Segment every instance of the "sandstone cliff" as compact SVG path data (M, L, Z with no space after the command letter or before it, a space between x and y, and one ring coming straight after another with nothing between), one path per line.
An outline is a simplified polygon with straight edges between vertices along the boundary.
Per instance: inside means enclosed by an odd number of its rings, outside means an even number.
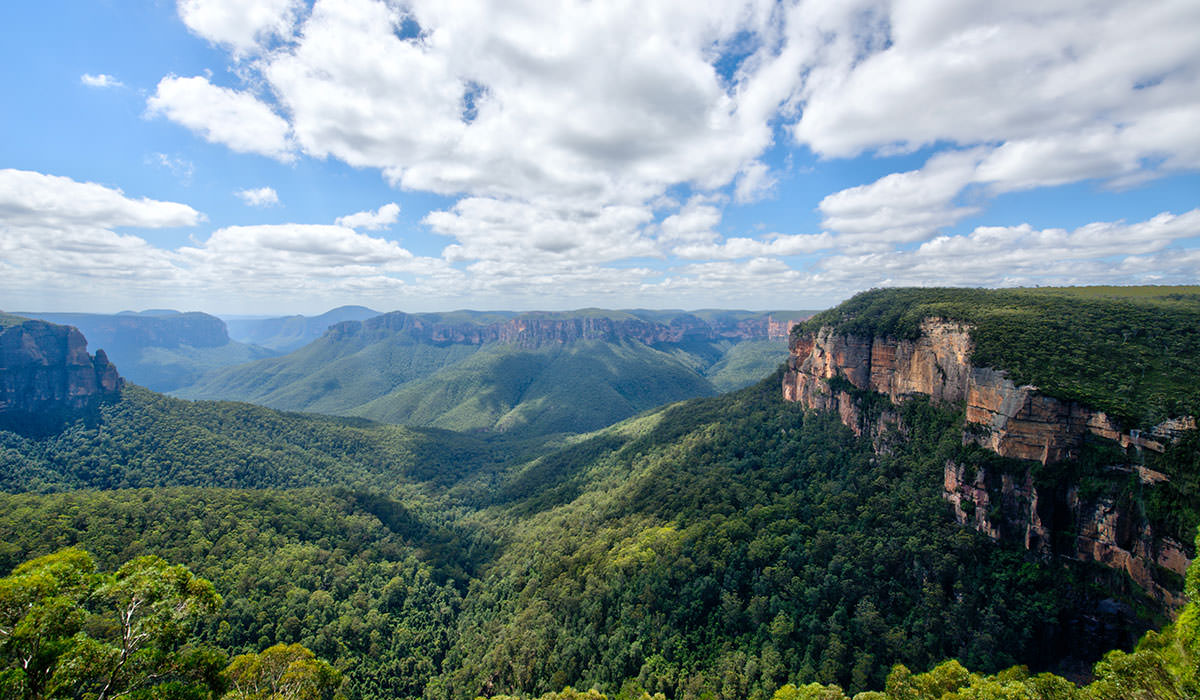
M835 411L856 434L878 437L899 419L895 411L868 406L870 397L885 395L893 404L915 395L965 407L964 444L972 441L1003 457L1029 461L1019 473L990 473L984 468L970 474L965 466L948 461L944 475L944 495L953 505L956 519L994 538L1019 542L1031 551L1048 556L1067 556L1120 569L1167 606L1181 605L1177 582L1162 583L1159 568L1183 575L1188 561L1181 544L1169 538L1155 536L1145 519L1104 496L1082 501L1074 484L1036 486L1031 463L1050 464L1077 457L1088 434L1118 442L1122 448L1160 452L1184 431L1197 427L1193 417L1167 421L1148 431L1126 430L1103 412L1043 394L1034 386L1016 386L1001 370L972 366L970 327L932 317L923 321L916 341L840 334L825 326L814 334L796 334L791 340L789 365L783 381L783 397L814 409ZM1168 477L1140 466L1128 465L1143 483L1152 485Z
M400 312L392 312L361 321L347 321L332 326L327 333L333 338L374 337L399 332L408 332L416 341L479 345L495 342L514 345L527 349L582 340L633 340L649 345L683 342L689 340L750 340L783 339L796 321L778 322L768 317L735 320L709 321L690 314L680 314L667 322L599 317L564 318L529 316L489 324L433 322L419 315Z
M102 349L89 356L85 338L77 329L36 320L28 320L4 327L0 332L0 428L26 433L42 433L58 429L65 421L91 413L103 401L115 399L124 383Z

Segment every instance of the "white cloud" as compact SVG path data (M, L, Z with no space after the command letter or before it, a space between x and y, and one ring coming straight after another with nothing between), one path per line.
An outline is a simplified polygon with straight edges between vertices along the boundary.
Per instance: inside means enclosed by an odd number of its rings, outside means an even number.
M862 31L863 15L853 9L814 18L813 37L827 36L842 52L827 51L816 63L823 69L822 79L806 81L801 98L803 112L795 127L795 136L824 155L839 156L892 144L908 148L945 141L966 145L1035 137L1051 132L1067 132L1099 125L1133 122L1165 105L1194 102L1200 48L1192 38L1199 19L1194 2L1169 0L1149 6L1137 1L1096 3L1084 0L1050 3L941 0L901 0L890 6L863 3L878 20L876 32Z
M35 227L48 228L72 226L85 226L93 228L135 227L154 228L193 226L203 220L203 216L188 205L145 198L133 199L126 196L121 190L90 182L79 182L67 177L4 168L0 173L0 225L16 227Z
M113 232L116 227L157 228L193 226L204 220L201 214L185 204L128 197L119 189L36 172L0 169L0 259L4 260L5 274L0 276L0 292L15 302L26 300L39 306L49 294L61 293L78 303L88 303L79 297L83 289L88 299L104 297L106 293L137 296L141 291L163 289L177 283L179 271L168 252L154 246L139 236Z
M739 174L734 191L734 201L740 203L749 203L763 199L770 195L778 181L777 177L771 173L767 165L759 161L755 161L745 166Z
M611 205L600 208L567 206L546 202L531 202L472 197L459 200L450 211L432 211L423 221L436 233L455 238L457 242L446 247L443 256L451 262L475 260L515 262L532 268L538 265L562 266L601 262L658 254L658 246L641 230L653 217L648 207Z
M679 246L673 249L673 254L681 258L695 260L728 260L748 258L764 258L810 254L833 247L835 238L828 233L821 234L773 235L764 240L742 237L732 237L719 244L695 244Z
M100 88L119 87L124 87L123 83L119 80L112 76L107 74L88 74L86 73L81 76L81 83L87 86Z
M972 181L980 154L974 151L945 153L935 156L920 170L889 174L872 183L849 188L826 196L819 205L826 226L840 233L839 241L847 245L887 245L926 239L941 227L950 225L979 210L969 206L959 206L955 202L963 188Z
M252 3L245 0L178 0L178 11L181 18L191 31L215 43L228 45L239 55L259 48L260 43L278 37L288 37L303 6L302 0L258 0Z
M337 225L355 229L378 230L388 228L398 220L401 206L393 202L384 205L374 211L364 211L336 218Z
M815 277L851 291L876 286L929 285L1000 286L1047 284L1082 284L1195 283L1195 248L1172 249L1171 245L1200 238L1200 209L1178 215L1164 213L1139 223L1095 222L1070 231L1059 229L1036 229L1027 225L1007 227L978 227L967 236L940 236L924 243L916 250L833 256L823 260Z
M235 191L234 194L244 202L247 206L258 207L268 207L278 205L280 202L277 192L271 187L264 186L259 188L247 189Z
M198 76L188 78L169 76L159 82L156 93L147 102L149 114L161 115L198 133L209 142L223 144L235 151L246 153L255 153L284 161L293 159L288 122L251 94L213 85L206 78Z

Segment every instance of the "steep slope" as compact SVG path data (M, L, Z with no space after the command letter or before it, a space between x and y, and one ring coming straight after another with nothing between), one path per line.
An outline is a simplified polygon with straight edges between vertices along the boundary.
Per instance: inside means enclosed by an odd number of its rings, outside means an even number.
M720 397L688 401L602 431L509 471L503 480L468 480L452 490L459 498L491 505L469 520L504 537L505 547L465 605L444 675L431 686L432 697L469 698L485 692L535 694L569 684L615 692L625 678L672 697L753 697L789 680L838 682L857 690L880 686L893 662L923 668L942 658L957 657L984 671L1020 662L1040 669L1069 657L1089 659L1115 644L1128 645L1139 628L1127 603L1102 602L1121 587L1092 588L1093 573L1086 565L1048 566L1026 560L1021 552L957 525L941 492L942 464L962 451L956 414L912 401L902 408L913 429L911 439L880 455L828 413L809 413L779 397L780 374L754 387Z
M229 318L224 321L233 340L266 348L279 353L287 353L300 348L318 338L331 326L344 321L365 320L381 313L362 306L341 306L316 316L297 315L260 319Z
M168 391L194 383L204 374L217 368L239 364L273 355L273 351L230 340L224 322L213 316L198 312L181 313L169 310L154 310L140 313L100 314L68 313L28 313L23 315L77 328L85 336L92 347L104 350L129 381L159 391Z
M506 344L489 344L464 360L352 410L352 414L388 422L459 430L518 431L530 433L584 432L601 428L634 414L666 403L716 393L706 380L675 358L635 341L585 340L524 350Z
M790 367L783 380L784 397L808 407L834 412L858 434L879 438L891 428L903 428L894 406L919 395L947 405L966 405L961 441L987 449L994 457L967 454L944 465L943 485L957 520L995 538L1016 542L1038 555L1095 561L1122 571L1167 606L1179 606L1182 577L1191 556L1190 537L1200 520L1200 469L1196 425L1200 402L1197 344L1200 340L1200 295L1169 287L1156 293L1135 289L1082 295L1081 291L883 290L863 294L799 327L792 338Z
M89 356L86 339L74 328L0 313L0 429L35 435L53 432L69 421L80 418L91 419L102 404L116 399L124 382L101 349Z
M747 385L775 368L786 357L783 343L789 323L761 313L743 312L612 311L585 309L579 311L509 315L498 313L458 312L443 314L389 313L360 322L338 323L316 341L288 355L215 372L193 386L174 392L180 397L250 401L277 408L362 416L408 424L479 430L590 430L669 401ZM562 417L550 415L562 408Z
M379 425L368 421L279 412L258 406L225 402L191 402L170 398L135 386L123 388L119 399L101 407L94 421L75 423L52 435L28 437L0 430L0 490L9 492L166 486L217 486L231 488L289 488L337 485L391 490L401 484L423 482L451 483L462 476L497 462L496 450L469 436L439 431Z

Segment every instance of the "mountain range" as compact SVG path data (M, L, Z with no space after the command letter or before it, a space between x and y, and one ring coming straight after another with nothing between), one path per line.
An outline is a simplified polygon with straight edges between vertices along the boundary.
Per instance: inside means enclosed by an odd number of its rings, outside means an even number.
M1004 290L909 289L869 291L787 330L783 358L743 389L663 405L585 433L577 404L606 405L604 386L630 404L690 375L670 368L712 368L755 340L737 337L765 319L670 312L596 312L488 318L391 314L337 324L308 347L312 373L356 358L363 383L414 416L423 399L442 421L462 405L494 422L480 432L390 425L363 418L296 413L229 401L184 401L116 380L102 354L88 355L73 329L0 315L0 378L49 377L64 383L41 403L0 402L0 415L70 409L55 430L25 431L18 420L0 434L0 573L69 545L86 547L105 571L148 552L179 562L212 581L226 605L196 630L197 641L231 655L262 651L275 643L300 644L343 671L347 698L579 697L676 698L887 698L1188 698L1196 688L1196 608L1183 597L1200 593L1193 541L1200 521L1200 381L1200 288ZM420 357L405 368L425 394L385 391L379 373L398 357ZM502 393L522 377L535 377L528 387ZM527 428L496 429L505 415ZM541 414L521 397L544 396Z
M808 317L812 312L717 312L614 311L587 309L572 312L519 314L462 312L446 314L409 314L397 311L364 320L339 322L313 342L289 354L220 370L172 393L183 398L243 400L275 408L365 417L394 423L463 430L542 433L591 431L655 406L687 398L712 395L752 383L786 360L785 336L792 321Z

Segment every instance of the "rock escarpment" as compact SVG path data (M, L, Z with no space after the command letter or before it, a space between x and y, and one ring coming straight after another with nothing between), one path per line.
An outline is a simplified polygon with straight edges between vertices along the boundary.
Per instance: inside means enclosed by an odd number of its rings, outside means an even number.
M87 353L87 341L77 329L37 320L29 320L5 326L0 332L0 428L34 434L56 430L66 421L91 413L104 401L116 399L124 382L102 349L93 355Z
M601 317L552 318L522 317L489 324L433 322L416 314L392 312L361 321L347 321L332 326L327 333L333 338L342 339L358 336L372 337L406 331L413 339L426 342L480 345L491 343L509 344L528 349L583 340L633 340L649 345L684 342L688 340L750 340L783 339L795 321L776 321L769 317L729 320L709 321L690 314L681 314L664 323L638 319L617 319Z
M1036 485L1032 467L1076 458L1089 435L1117 442L1123 449L1160 452L1184 431L1197 428L1193 417L1169 420L1147 431L1127 429L1101 411L1043 394L1034 386L1017 386L1003 371L972 365L969 326L932 317L922 322L920 336L914 340L841 334L828 327L791 337L789 365L783 381L783 397L813 409L835 411L856 434L877 437L898 421L895 410L866 410L863 399L884 394L894 404L916 395L965 407L964 443L973 442L1001 456L1028 461L1018 473L992 473L985 469L971 470L950 460L944 467L944 495L953 505L956 519L998 540L1018 542L1034 553L1096 562L1124 571L1144 589L1168 606L1181 605L1177 582L1163 583L1162 569L1182 576L1189 561L1181 544L1169 538L1157 536L1137 510L1103 496L1081 499L1077 484ZM1152 485L1168 477L1140 466L1128 465L1143 484Z

